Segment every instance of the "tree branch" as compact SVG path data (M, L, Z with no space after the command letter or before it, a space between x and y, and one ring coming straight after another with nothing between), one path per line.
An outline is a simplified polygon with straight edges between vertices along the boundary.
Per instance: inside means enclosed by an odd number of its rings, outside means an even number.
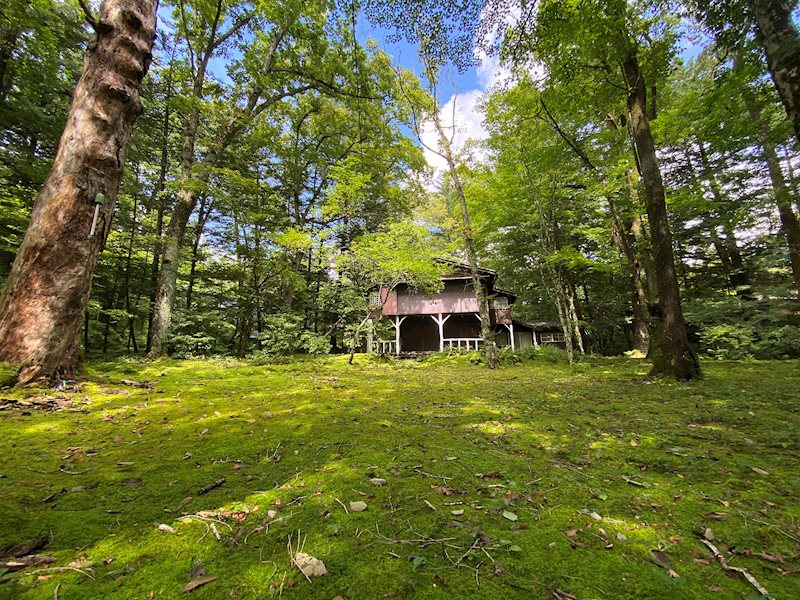
M98 24L97 18L96 18L88 4L87 0L78 0L79 4L85 15L87 23L92 27L95 32L99 33Z
M210 44L209 49L211 52L224 43L250 22L255 17L255 12L250 12L243 16L240 20L236 22L225 32L218 38Z

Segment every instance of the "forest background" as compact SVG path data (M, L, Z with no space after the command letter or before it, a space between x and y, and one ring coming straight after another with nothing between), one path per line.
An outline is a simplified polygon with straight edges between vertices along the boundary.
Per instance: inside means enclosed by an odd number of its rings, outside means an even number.
M666 263L654 241L647 171L634 121L625 51L636 58L645 109L668 207L669 242L688 339L701 355L722 358L800 357L800 318L797 312L800 260L797 136L772 79L751 3L729 3L724 11L702 2L620 2L466 3L454 18L450 2L351 3L182 0L161 5L152 64L140 90L144 111L136 124L111 227L99 258L81 334L84 355L148 354L257 356L267 360L296 353L347 351L368 310L369 289L386 280L415 279L432 289L437 275L429 267L434 256L465 257L465 232L473 237L480 265L498 270L503 286L517 291L516 319L560 321L571 351L614 355L635 349L647 354L665 292L658 279ZM0 281L8 278L36 196L50 169L81 72L83 52L94 33L80 4L57 0L10 0L0 18ZM418 35L425 16L443 27L429 37ZM465 230L458 196L466 198L473 226ZM440 47L425 44L438 34L447 42ZM440 117L445 135L435 129L433 115Z

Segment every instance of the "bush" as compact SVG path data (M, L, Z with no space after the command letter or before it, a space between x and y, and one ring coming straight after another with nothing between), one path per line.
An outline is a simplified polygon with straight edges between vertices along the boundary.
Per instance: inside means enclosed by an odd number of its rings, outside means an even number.
M800 327L792 325L786 325L773 330L767 331L755 348L755 357L761 359L776 359L795 358L800 356Z
M329 338L323 335L310 332L304 332L301 337L301 345L303 350L309 354L327 354L331 351L331 346Z
M272 355L291 355L299 352L302 348L302 318L298 315L286 313L276 313L264 316L264 329L261 334L260 339L267 352Z
M502 364L519 364L528 360L544 362L550 364L564 364L568 363L566 351L560 347L548 344L545 344L534 347L529 347L512 351L509 345L498 348L498 356Z
M708 355L713 358L731 360L752 358L756 347L757 336L751 327L744 325L720 324L707 327L699 332L701 343Z

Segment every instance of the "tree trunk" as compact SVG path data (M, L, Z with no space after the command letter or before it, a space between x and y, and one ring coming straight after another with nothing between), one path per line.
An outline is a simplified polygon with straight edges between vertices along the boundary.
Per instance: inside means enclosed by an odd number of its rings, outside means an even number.
M734 235L733 228L728 219L723 218L723 231L726 235L722 238L716 230L716 224L710 223L706 226L712 238L712 242L728 277L730 285L737 295L745 299L751 299L749 275L746 269ZM720 207L724 206L725 200L714 173L703 141L697 140L702 168L702 175L708 182L715 201ZM690 172L694 173L694 169L688 154Z
M214 200L210 195L201 201L198 218L194 231L189 278L187 290L186 303L186 308L191 310L193 290L195 282L196 270L199 253L199 248L206 222L211 212L211 204Z
M138 353L138 347L135 336L134 325L134 321L135 317L132 310L130 295L130 285L132 265L132 255L137 225L138 199L138 195L135 195L132 216L132 221L126 256L126 264L123 284L124 286L124 294L125 308L127 315L128 328L129 334L128 341L128 346L133 342L134 351Z
M197 132L200 122L199 101L203 96L204 81L209 62L214 52L240 28L252 18L253 13L242 18L225 33L218 36L217 30L223 4L220 1L208 40L208 44L202 53L198 69L194 76L193 98L198 101L188 118L182 134L180 172L181 187L175 207L162 242L161 257L162 265L156 288L152 322L148 334L149 358L155 358L163 354L171 326L172 306L176 291L180 247L188 221L195 207L198 195L198 188L208 182L211 169L216 166L228 146L241 131L248 119L252 119L268 107L288 97L310 90L313 86L301 86L259 102L265 89L258 83L248 95L246 105L240 114L222 126L203 161L204 169L198 176L194 171L196 162L195 151ZM275 30L272 43L266 51L265 64L261 77L266 77L271 70L276 51L287 30L284 24Z
M169 166L169 150L170 118L170 104L172 96L172 74L173 62L167 71L166 88L164 99L164 110L162 122L161 141L161 153L158 179L153 189L151 199L151 207L156 205L157 215L155 237L156 241L154 245L150 276L150 293L148 317L148 336L145 351L150 352L150 338L149 333L152 329L152 325L160 267L161 249L161 242L166 205L163 193L165 188L166 176Z
M769 174L773 189L774 198L777 206L782 227L786 237L792 274L796 290L800 293L800 223L793 210L790 190L786 182L769 125L756 105L752 92L746 90L744 94L745 103L758 130L762 149L762 157L767 164Z
M769 138L770 134L768 124L762 121L761 125L764 156L766 160L781 223L787 242L791 268L796 289L800 294L800 223L793 210L790 191L786 183L776 152L775 145Z
M134 124L142 109L139 94L140 85L149 67L156 22L156 0L105 0L100 7L99 20L92 19L96 32L88 47L84 62L84 70L76 88L72 105L52 169L36 199L27 231L11 270L0 304L0 360L19 365L18 383L23 385L41 378L54 379L73 375L79 359L80 327L88 300L98 255L107 238ZM97 200L101 200L96 235L88 239Z
M636 52L630 52L622 65L623 72L628 88L628 113L637 162L644 186L648 218L650 226L651 239L656 265L655 275L659 298L659 313L656 325L658 347L652 352L653 366L651 374L673 376L679 379L691 379L700 375L699 363L693 350L689 345L687 331L682 311L664 188L646 110L646 90L644 77L640 70Z
M644 356L648 354L650 345L649 316L647 305L647 292L644 277L643 269L635 251L635 240L631 231L633 223L629 218L623 224L612 198L609 202L612 219L612 239L621 255L625 257L628 264L630 274L633 342L631 348Z
M467 258L470 269L476 300L478 304L481 324L481 336L483 340L486 359L486 366L491 369L497 368L499 361L490 319L488 301L480 277L470 218L462 183L454 160L450 142L446 135L439 116L438 111L433 113L433 118L439 137L440 146L444 152L448 167L459 202L461 210L464 243L465 242Z
M748 6L756 21L760 40L765 51L768 69L789 118L794 128L796 138L800 141L800 36L792 17L792 3L787 0L747 0Z

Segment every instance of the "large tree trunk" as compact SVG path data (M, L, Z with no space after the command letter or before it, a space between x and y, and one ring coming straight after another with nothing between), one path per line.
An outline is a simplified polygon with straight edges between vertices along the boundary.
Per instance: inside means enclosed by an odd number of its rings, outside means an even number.
M104 0L97 22L92 19L96 34L88 46L82 75L76 88L72 105L52 169L36 199L27 231L15 260L0 302L0 360L19 365L18 384L26 384L40 378L52 379L73 375L79 358L80 331L98 255L107 238L134 124L142 109L139 94L140 85L149 67L156 22L156 0ZM104 194L95 235L88 240L98 194Z
M651 374L673 376L679 379L691 379L701 375L698 360L688 341L687 331L682 311L664 188L646 110L646 90L644 77L635 52L630 52L622 66L628 89L628 109L631 129L638 165L644 186L648 218L650 226L651 240L656 266L655 275L659 298L659 312L654 342L659 345L650 352L654 363Z
M448 167L461 209L464 242L475 295L479 310L481 325L481 336L483 340L487 367L491 369L497 368L499 362L490 316L488 300L480 277L470 218L463 186L455 162L450 142L446 135L437 110L432 116L439 136L440 145L447 161Z
M759 37L765 51L768 69L790 120L793 125L796 137L800 142L800 36L792 17L792 3L787 0L747 0L748 6L757 23Z

